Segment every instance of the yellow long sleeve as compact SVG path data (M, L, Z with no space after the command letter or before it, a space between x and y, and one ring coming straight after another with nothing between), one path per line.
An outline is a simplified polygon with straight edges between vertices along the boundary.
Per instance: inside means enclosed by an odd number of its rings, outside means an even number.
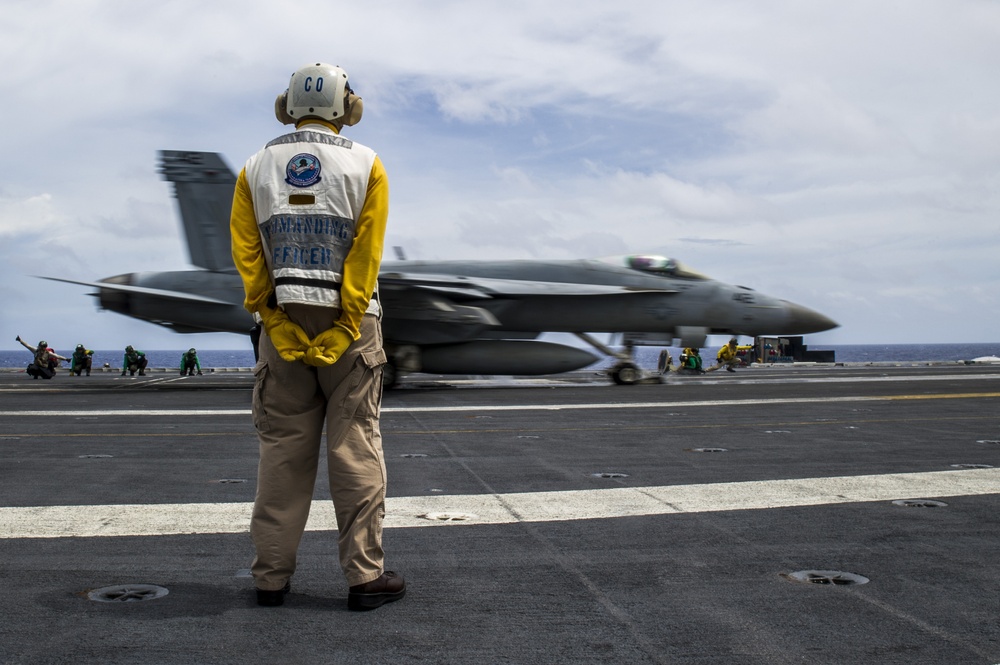
M381 161L376 155L369 178L365 202L356 226L354 242L344 264L343 277L340 294L342 312L338 324L350 334L353 341L359 338L362 318L367 310L376 285L383 252L389 205L389 190L387 177Z
M246 177L245 168L238 176L234 194L230 225L233 260L244 284L245 296L244 306L250 313L257 313L265 303L273 290L269 273L264 259L263 246L257 224L252 197Z

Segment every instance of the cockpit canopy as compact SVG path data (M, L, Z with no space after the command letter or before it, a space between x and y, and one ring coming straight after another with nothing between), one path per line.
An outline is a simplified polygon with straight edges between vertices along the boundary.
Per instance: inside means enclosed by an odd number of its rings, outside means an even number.
M711 278L703 274L691 269L677 260L658 255L628 255L621 257L616 257L610 261L622 264L631 269L648 273L686 279L706 280Z

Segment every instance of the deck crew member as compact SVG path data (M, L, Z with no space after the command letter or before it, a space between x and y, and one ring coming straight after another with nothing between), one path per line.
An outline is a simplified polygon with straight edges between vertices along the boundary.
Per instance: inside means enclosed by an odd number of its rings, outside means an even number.
M144 352L134 349L133 345L128 345L124 352L121 376L125 376L127 371L130 376L134 376L137 370L140 376L145 376L145 369L148 365L148 360Z
M180 375L194 375L196 371L198 375L202 375L199 359L195 348L190 348L188 351L182 354L180 365Z
M49 349L46 341L39 341L38 346L32 346L24 342L18 334L15 340L34 354L33 362L27 366L26 372L34 379L41 378L46 379L50 379L55 375L55 371L61 361L69 360Z
M709 372L725 367L728 372L735 372L734 368L742 362L737 355L737 342L736 338L732 338L728 343L720 348L717 354L716 364L706 370Z
M681 364L678 371L688 374L701 374L705 373L702 359L700 355L700 349L695 347L688 347L683 350L680 359Z
M70 369L71 375L80 376L84 371L88 377L91 375L93 355L95 351L86 349L83 344L78 344L75 349L71 357L71 364Z
M247 161L237 180L231 219L233 256L245 286L245 308L263 323L252 410L260 446L257 493L251 520L251 534L257 553L252 565L259 605L282 605L296 567L296 553L310 510L324 424L326 428L329 483L338 525L339 562L349 585L348 608L367 611L404 597L405 583L401 575L385 570L382 535L386 478L379 425L384 354L376 289L388 212L388 184L383 165L374 151L341 135L341 129L360 121L363 102L353 93L343 68L316 62L294 72L287 90L276 99L275 114L283 124L294 124L296 130L273 140Z

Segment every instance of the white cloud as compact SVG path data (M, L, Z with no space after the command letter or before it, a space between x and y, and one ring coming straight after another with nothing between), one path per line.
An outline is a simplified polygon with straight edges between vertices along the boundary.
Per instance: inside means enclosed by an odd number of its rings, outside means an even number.
M183 268L187 262L169 189L153 169L158 148L220 151L234 167L280 130L271 114L271 102L294 69L313 56L345 65L366 104L366 118L350 135L380 151L389 171L393 195L389 245L401 245L412 258L561 258L652 251L674 255L706 273L802 303L837 318L844 327L823 337L845 342L996 341L1000 283L996 262L1000 203L1000 94L994 74L1000 61L1000 5L982 0L891 0L885 3L764 1L760 3L632 0L612 5L601 2L392 2L310 7L307 21L278 4L180 1L133 9L112 0L11 2L0 25L0 90L11 118L0 140L0 236L4 241L0 277L16 296L15 315L49 337L69 320L101 337L140 334L179 348L192 340L95 310L83 287L40 282L29 275L46 274L88 280L133 270ZM5 316L0 334L16 323Z

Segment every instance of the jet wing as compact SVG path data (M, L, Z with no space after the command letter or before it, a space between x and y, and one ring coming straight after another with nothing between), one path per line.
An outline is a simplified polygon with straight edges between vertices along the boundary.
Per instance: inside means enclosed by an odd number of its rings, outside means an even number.
M379 298L384 310L383 329L385 339L396 344L410 344L423 345L457 343L477 338L487 330L498 326L499 322L493 313L481 307L460 304L448 296L456 294L432 290L385 287L380 283ZM461 297L468 301L469 293L462 293Z
M231 306L232 302L185 292L150 288L103 282L85 282L52 277L38 276L43 279L92 287L102 290L107 290L156 297L181 302L217 304Z
M466 299L489 299L501 297L540 296L586 296L634 293L679 293L677 289L638 287L625 285L595 284L492 278L445 274L387 272L379 275L379 289L393 291L412 290L438 293L445 296Z
M392 270L379 274L379 296L384 307L383 329L387 340L393 343L424 345L457 343L496 335L504 312L517 308L521 299L544 297L580 297L646 293L678 293L674 288L640 288L623 285L597 284L495 278L439 273L404 272ZM517 336L517 331L509 331L512 335Z

